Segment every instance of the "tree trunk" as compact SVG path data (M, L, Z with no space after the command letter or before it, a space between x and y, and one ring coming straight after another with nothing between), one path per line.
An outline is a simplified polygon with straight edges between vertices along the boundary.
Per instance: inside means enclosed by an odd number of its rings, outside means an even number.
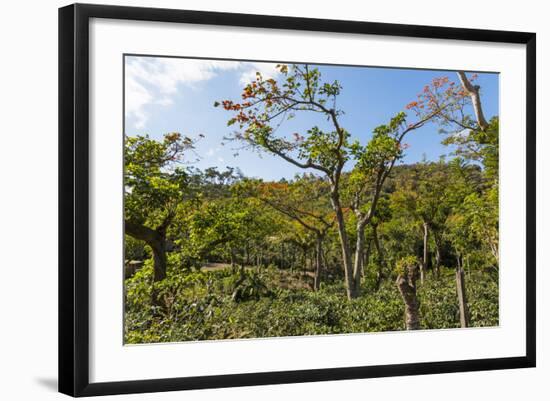
M370 256L370 252L372 241L369 239L366 244L367 246L366 250L363 255L363 278L365 269L369 264Z
M405 321L407 330L416 330L420 328L419 309L419 305L416 293L416 266L412 265L413 266L406 266L406 273L398 275L396 282L397 287L401 295L405 305Z
M423 256L421 272L421 283L423 284L424 282L427 270L428 258L428 236L429 232L428 229L428 225L425 221L423 224Z
M435 263L434 270L437 278L441 277L440 276L441 257L440 240L438 235L434 232L435 253Z
M314 291L318 291L320 289L320 285L322 268L322 238L319 234L316 239L316 261L314 281Z
M230 264L232 269L236 268L235 267L236 262L235 261L236 257L234 248L231 247L230 252Z
M373 239L375 247L377 252L378 258L378 264L377 279L375 287L376 291L378 291L382 281L385 276L383 271L385 266L385 260L381 245L378 236L377 225L373 225Z
M133 237L144 242L152 248L154 264L154 282L162 281L166 276L166 268L167 264L166 259L166 235L164 227L155 230L139 224L126 220L125 223L125 233Z
M149 244L153 250L154 268L154 282L158 282L164 280L166 276L166 268L167 264L166 251L166 240L162 239Z
M364 234L365 228L365 224L360 221L357 225L357 235L356 248L354 269L353 274L354 288L356 296L360 296L360 288L361 278L363 271L363 260L365 236Z
M466 292L465 285L464 274L464 270L462 266L458 265L455 273L458 299L460 316L460 323L462 328L465 328L469 326L469 314L467 304Z
M355 283L353 279L353 269L348 239L345 226L344 216L337 193L333 192L331 195L331 201L335 212L342 254L342 260L345 274L346 292L348 299L355 299L358 295L355 288Z

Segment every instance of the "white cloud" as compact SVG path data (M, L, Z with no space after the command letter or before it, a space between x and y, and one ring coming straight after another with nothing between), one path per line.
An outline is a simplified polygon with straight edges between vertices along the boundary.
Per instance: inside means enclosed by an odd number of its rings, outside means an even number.
M169 97L166 96L166 97L161 98L156 101L156 104L164 106L168 106L173 104L173 100Z
M125 67L125 109L126 117L133 118L133 124L136 129L144 129L150 116L150 105L168 106L173 104L173 98L178 92L178 87L182 85L192 86L200 82L205 82L217 76L219 72L232 70L241 71L239 78L239 85L244 86L256 78L256 72L259 71L265 79L277 77L278 72L275 67L276 63L259 63L212 60L189 59L179 58L127 57Z
M245 70L241 75L239 82L243 87L252 81L256 79L256 72L260 72L264 79L276 78L279 73L279 71L275 68L277 64L275 63L261 63L248 63L244 64Z
M134 117L134 126L138 129L144 128L149 116L147 106L154 104L166 106L173 104L173 96L177 93L178 85L191 85L214 78L219 71L235 69L239 68L240 63L236 62L174 58L127 57L125 68L125 112L127 117Z
M151 93L131 75L127 75L125 83L125 111L127 116L135 116L135 127L139 129L143 128L147 119L147 115L144 110L144 105L152 102L153 98Z

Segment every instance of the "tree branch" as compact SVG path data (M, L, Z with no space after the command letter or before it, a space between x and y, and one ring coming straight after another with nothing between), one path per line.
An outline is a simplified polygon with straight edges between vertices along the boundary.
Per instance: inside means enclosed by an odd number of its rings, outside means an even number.
M471 98L474 110L478 124L481 130L485 130L488 126L488 124L485 118L483 113L479 91L479 86L472 84L467 77L464 71L458 71L457 73L460 81L464 90Z

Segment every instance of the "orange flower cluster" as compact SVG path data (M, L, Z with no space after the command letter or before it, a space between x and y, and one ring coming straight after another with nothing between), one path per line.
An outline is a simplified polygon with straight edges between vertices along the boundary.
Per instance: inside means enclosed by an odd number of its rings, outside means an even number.
M230 100L223 100L222 103L222 107L226 110L233 110L237 111L241 109L241 105L237 103L235 103Z
M250 85L249 85L245 87L243 92L242 94L242 98L245 99L251 98L255 97L255 94Z
M434 88L438 88L442 87L449 82L449 78L447 77L437 77L439 78L434 78L432 82Z
M247 122L249 121L249 117L242 111L241 112L237 114L235 118L236 120L237 121L241 123Z

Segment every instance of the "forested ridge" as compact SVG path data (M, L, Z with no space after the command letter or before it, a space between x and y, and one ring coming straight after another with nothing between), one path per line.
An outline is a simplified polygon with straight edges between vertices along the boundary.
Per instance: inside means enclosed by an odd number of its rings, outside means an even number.
M125 342L132 343L261 337L486 326L498 325L498 241L498 115L486 120L475 78L458 71L455 82L444 76L426 84L415 99L388 122L377 127L368 143L358 143L341 125L336 100L343 89L338 82L324 82L318 69L305 65L279 65L280 79L264 79L260 74L244 88L241 100L221 100L214 105L228 111L228 125L236 128L229 140L259 152L266 152L303 170L293 178L270 181L244 176L237 167L198 169L186 162L200 137L193 139L177 133L168 133L160 142L143 135L125 137ZM405 137L426 124L435 124L452 156L410 164L401 163L407 148ZM285 121L313 111L325 117L331 129L312 127L306 132L280 135L277 129Z

